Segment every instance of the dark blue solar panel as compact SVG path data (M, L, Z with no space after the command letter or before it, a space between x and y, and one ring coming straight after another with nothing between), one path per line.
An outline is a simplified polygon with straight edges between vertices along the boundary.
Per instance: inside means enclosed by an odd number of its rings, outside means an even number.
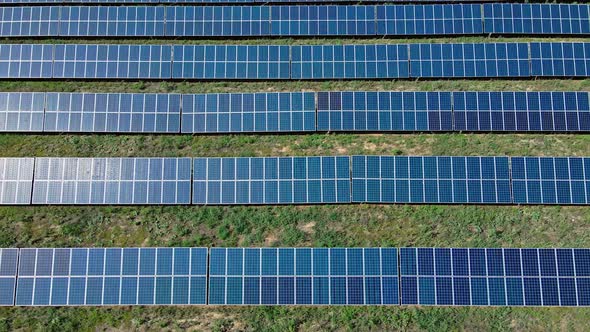
M124 305L161 305L206 304L207 276L207 248L62 248L42 248L40 249L21 249L20 254L16 306L23 306Z
M22 205L31 203L31 196L33 184L33 176L34 158L0 158L0 205Z
M590 255L588 249L512 249L472 248L468 249L452 248L400 248L400 282L401 304L439 305L508 306L588 306L588 297L586 293L589 280L584 272L590 265L588 259Z
M43 131L45 94L41 93L12 92L0 93L0 132L38 132Z
M586 131L590 130L590 106L587 92L453 92L453 102L454 130L459 131L465 130L470 131L560 131L567 132Z
M495 34L586 34L590 33L590 28L589 5L561 4L505 4L495 3L493 4L483 4L485 27L485 32Z
M590 204L590 158L580 158L576 157L566 158L540 157L511 157L512 181L514 203L521 204Z
M509 166L509 161L507 157L416 157L394 156L352 156L352 202L392 203L483 203L487 204L504 203L511 203L511 196Z
M376 18L377 30L377 35L424 35L473 34L483 34L483 21L481 15L481 6L474 4L451 4L446 5L420 5L376 6L377 20Z
M319 92L317 95L318 131L451 131L452 127L451 92Z
M14 305L14 299L16 286L18 254L18 249L14 249L0 248L0 306L10 306Z
M485 44L410 44L410 64L411 70L410 77L530 77L528 43L487 43Z
M169 79L171 75L171 46L161 45L77 45L73 44L63 45L55 45L53 78L113 79Z
M288 79L290 75L290 61L289 46L267 45L193 45L173 46L173 63L172 78L179 79Z
M181 94L123 94L113 93L105 94L83 93L47 93L44 131L49 132L105 132L122 133L126 132L143 133L180 133Z
M316 131L315 93L304 93L294 92L292 93L246 93L182 95L182 133L214 133L231 132L235 133L248 132L291 132Z
M291 79L331 79L344 78L348 79L375 78L401 78L408 77L408 45L315 45L291 46Z
M191 158L38 158L36 162L32 204L186 204L190 203Z
M254 158L195 158L193 169L193 204L299 204L322 203L345 203L350 202L350 190L349 157L276 157Z
M78 6L65 6L61 8L61 16L59 20L59 36L141 36L148 37L165 35L165 7L127 6L100 7Z
M396 248L211 248L209 264L209 304L214 305L355 305L387 305L398 304L397 252Z
M53 55L54 45L10 44L0 44L0 78L30 79L33 78L52 78L52 73Z
M590 73L590 43L571 42L563 43L530 43L531 72L531 76L554 76L561 77L588 76Z
M0 15L1 19L0 26L0 36L5 37L15 37L58 36L59 30L59 20L61 7L8 7L0 8Z

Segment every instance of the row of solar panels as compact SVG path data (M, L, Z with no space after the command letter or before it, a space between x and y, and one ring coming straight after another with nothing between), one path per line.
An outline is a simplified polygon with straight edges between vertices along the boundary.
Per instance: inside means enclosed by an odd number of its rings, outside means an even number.
M251 80L267 79L346 79L427 78L544 77L590 77L590 43L574 42L556 42L550 43L413 44L369 45L304 45L292 46L282 45L150 45L0 44L0 78L25 79L245 79Z
M135 133L209 133L367 131L524 131L583 132L590 131L590 105L588 92L357 92L317 92L186 94L70 93L44 93L14 92L0 93L0 132L84 132Z
M23 4L32 4L36 5L51 4L83 4L87 5L98 4L122 4L126 3L141 4L200 4L234 4L236 3L245 4L290 3L327 3L354 2L349 0L263 0L33 0L29 1L23 0L0 0L0 5ZM445 3L466 2L463 0L363 0L359 2L375 2L408 3ZM471 0L468 2L487 2L492 0ZM502 2L503 0L494 2Z
M189 6L160 7L128 6L96 7L57 6L51 7L10 7L0 8L0 37L86 37L91 36L114 37L143 37L166 36L174 37L197 36L218 37L227 36L328 36L423 35L527 34L590 34L590 5L553 4L449 4L443 5L346 6L221 6L201 7Z
M186 204L209 205L369 203L507 204L590 204L590 158L574 157L416 157L394 156L342 156L338 157L306 157L152 158L0 158L0 204L76 205L99 205Z
M426 248L150 248L40 248L36 249L0 249L0 305L35 306L190 305L448 305L475 306L590 306L590 249Z

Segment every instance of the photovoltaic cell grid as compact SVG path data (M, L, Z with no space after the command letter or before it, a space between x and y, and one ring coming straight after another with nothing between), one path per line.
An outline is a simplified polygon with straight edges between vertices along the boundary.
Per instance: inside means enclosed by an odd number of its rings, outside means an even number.
M484 15L483 19L486 33L509 34L586 34L590 33L589 5L563 4L506 4L494 3L492 4L483 4L483 9Z
M0 306L10 306L14 305L14 300L17 278L18 249L0 248Z
M590 204L590 158L573 157L569 158L537 157L511 157L512 182L514 201L517 204Z
M449 131L453 129L453 118L451 96L451 92L317 92L317 105L318 131Z
M38 249L21 249L20 254L16 306L117 305L159 305L206 304L207 278L207 248L42 248Z
M33 176L34 158L0 158L0 205L27 205L31 203L31 197L33 185Z
M238 305L387 305L398 304L398 284L397 249L393 248L211 248L209 268L209 304Z
M586 131L590 130L590 105L587 92L452 92L454 130L459 131L463 130L472 131L548 131L567 132Z
M562 43L530 43L531 76L545 76L568 77L573 77L577 76L582 77L590 75L590 43L568 42Z
M191 158L37 158L36 163L32 204L38 204L190 204Z
M192 203L197 204L301 204L324 203L350 203L350 162L349 157L281 157L251 158L195 158L193 169L193 196Z
M105 94L83 93L47 93L44 131L49 132L121 132L144 133L180 133L180 122L181 94L125 94L113 93Z
M394 156L352 156L352 202L390 203L477 203L494 204L511 203L510 170L508 157L416 157Z
M182 95L182 133L189 133L253 132L291 132L316 131L315 93L303 92L304 93L294 92L292 93L247 93Z
M63 8L54 6L48 7L8 7L0 8L0 17L2 18L0 24L0 36L4 37L39 36L58 36L59 32L60 12Z
M400 284L401 304L479 306L590 306L590 249L522 249L428 248L400 248Z
M43 132L45 97L45 93L10 92L8 93L0 93L0 132Z
M48 79L53 77L53 63L54 57L53 53L54 45L28 44L0 44L0 78L41 78Z

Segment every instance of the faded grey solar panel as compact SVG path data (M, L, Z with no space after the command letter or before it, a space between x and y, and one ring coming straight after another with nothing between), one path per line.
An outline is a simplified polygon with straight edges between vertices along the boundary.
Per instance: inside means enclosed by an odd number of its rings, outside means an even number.
M39 249L20 249L19 271L15 305L20 306L85 306L142 305L171 305L206 304L207 274L207 248L39 248Z
M53 55L54 45L26 44L0 44L0 78L24 79L37 78L52 78Z
M295 92L291 93L246 93L182 95L182 133L214 133L231 132L235 133L250 132L292 132L315 131L316 127L315 97L315 93L306 93Z
M37 158L36 163L33 196L32 204L134 204L190 204L191 158Z
M0 8L0 15L1 19L0 26L0 36L5 37L15 37L58 36L59 32L59 23L61 7L8 7Z
M195 158L193 169L193 204L306 204L329 203L350 203L350 188L349 157L275 157L253 158Z
M45 123L44 132L101 132L124 133L180 133L180 118L181 98L179 94L123 94L113 93L105 94L83 93L47 93L47 104L45 114Z
M34 158L0 158L0 205L27 205L31 203L31 196L33 184L33 176Z
M18 249L12 248L0 248L0 306L10 306L14 305L14 300L17 278Z
M45 95L44 93L10 92L5 93L0 93L0 132L39 132L43 131Z
M389 305L398 304L398 285L397 252L396 248L211 248L209 264L209 304L214 305Z

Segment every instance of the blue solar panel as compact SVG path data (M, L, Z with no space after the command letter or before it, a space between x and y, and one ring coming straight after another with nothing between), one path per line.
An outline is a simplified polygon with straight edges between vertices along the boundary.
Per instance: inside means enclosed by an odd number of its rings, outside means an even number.
M590 251L586 249L538 249L430 248L400 248L400 282L401 304L480 306L585 306L590 304L588 292L590 285L589 273Z
M0 8L0 17L2 18L0 24L0 36L6 37L47 36L58 36L59 32L59 23L61 7L55 7L8 7Z
M299 204L322 203L345 203L350 202L350 188L349 157L277 157L255 158L195 158L193 170L193 204Z
M207 274L207 248L58 248L20 249L18 281L15 305L20 306L46 306L87 305L91 306L112 305L161 305L206 304Z
M483 4L485 28L485 33L500 34L585 34L590 33L590 28L589 5L561 4L505 4L495 3L493 4Z
M10 306L14 305L14 299L16 286L18 254L18 249L14 249L0 248L0 306Z
M17 79L32 78L52 78L53 53L54 45L10 44L0 44L0 78L13 78Z
M397 250L393 248L211 248L209 266L209 304L214 305L358 305L390 305L399 303L398 288Z
M289 46L267 45L197 45L179 45L173 47L173 63L172 78L179 79L288 79L290 75L290 61Z
M315 93L294 92L292 93L246 93L182 95L182 133L212 133L231 132L235 133L248 132L291 132L316 131Z
M36 162L32 204L186 204L190 203L191 158L38 158Z
M331 79L344 78L348 79L387 78L408 78L408 45L307 45L291 47L291 79Z
M481 15L481 6L474 4L455 4L451 5L420 5L376 6L377 17L376 21L377 29L377 35L432 35L437 34L441 35L456 34L483 34L483 21Z
M566 158L540 157L511 157L512 181L514 203L521 204L590 204L590 158L580 158L576 157Z
M450 92L319 92L317 99L318 131L448 131L452 130L453 124Z
M165 35L165 7L129 6L98 7L80 6L65 6L61 8L61 15L59 21L59 36L141 36L148 37Z
M410 57L411 77L530 77L528 43L488 43L486 44L410 44Z
M487 204L506 203L511 203L511 196L509 162L508 157L416 157L394 156L352 156L352 202L390 203L483 203Z
M0 132L39 132L43 130L44 116L44 111L45 93L12 92L0 93Z
M44 131L49 132L107 132L122 133L126 132L143 133L180 133L180 118L181 98L179 94L123 94L113 93L105 94L83 93L47 93L47 101Z
M31 203L31 196L33 184L33 176L34 158L0 158L0 205L27 205Z
M453 102L454 130L459 131L463 130L472 131L552 131L567 132L590 131L590 106L587 92L453 92Z
M67 45L55 45L55 50L53 70L53 78L113 79L169 79L171 75L171 46L161 45L79 45L69 44ZM0 62L0 76L2 65Z
M569 42L565 43L530 43L531 72L531 76L552 76L563 77L586 76L590 75L590 43Z

